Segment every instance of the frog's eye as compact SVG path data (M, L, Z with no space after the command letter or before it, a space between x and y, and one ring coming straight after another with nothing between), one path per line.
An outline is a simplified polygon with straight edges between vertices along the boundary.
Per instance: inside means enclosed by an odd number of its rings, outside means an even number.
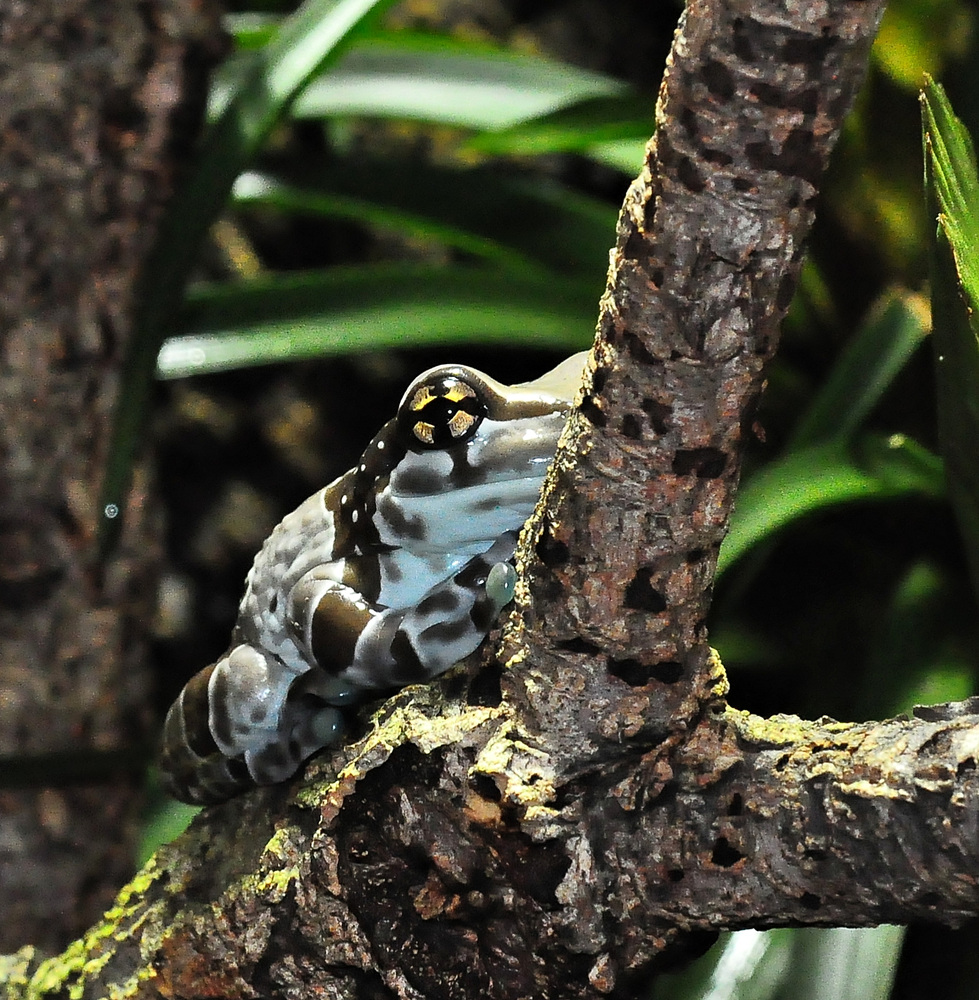
M473 386L457 374L434 374L418 384L403 402L402 414L415 445L427 448L443 448L469 440L475 433L487 412L487 406Z

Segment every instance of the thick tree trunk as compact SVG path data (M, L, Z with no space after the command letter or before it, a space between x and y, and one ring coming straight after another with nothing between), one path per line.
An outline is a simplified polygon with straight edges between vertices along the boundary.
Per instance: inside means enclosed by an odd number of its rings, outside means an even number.
M195 0L69 0L23 3L1 0L0 10L0 177L3 217L0 287L0 889L0 949L33 941L45 948L61 947L97 918L132 871L134 816L146 755L149 681L145 654L146 620L153 606L157 555L155 523L142 476L128 501L122 542L109 563L97 563L95 537L102 513L98 504L124 345L130 335L134 286L154 229L199 121L209 46L219 37L216 20Z

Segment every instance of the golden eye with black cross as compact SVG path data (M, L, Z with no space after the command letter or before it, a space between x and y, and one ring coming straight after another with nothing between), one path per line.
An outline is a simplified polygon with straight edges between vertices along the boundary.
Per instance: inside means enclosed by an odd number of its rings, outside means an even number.
M434 449L447 447L468 441L475 434L488 409L476 389L459 372L431 373L433 374L417 384L403 402L402 417L409 431L414 446Z

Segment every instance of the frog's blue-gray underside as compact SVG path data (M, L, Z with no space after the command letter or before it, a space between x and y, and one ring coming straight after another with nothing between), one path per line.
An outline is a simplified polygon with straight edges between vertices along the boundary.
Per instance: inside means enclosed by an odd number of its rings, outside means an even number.
M339 740L343 708L367 694L433 678L472 652L483 640L513 592L512 558L519 530L532 511L582 376L585 354L577 354L534 382L509 387L465 366L442 366L421 374L407 390L396 415L369 444L358 465L306 500L276 527L253 562L228 652L189 681L167 715L160 763L165 787L175 797L193 803L219 802L253 786L290 778L309 755Z

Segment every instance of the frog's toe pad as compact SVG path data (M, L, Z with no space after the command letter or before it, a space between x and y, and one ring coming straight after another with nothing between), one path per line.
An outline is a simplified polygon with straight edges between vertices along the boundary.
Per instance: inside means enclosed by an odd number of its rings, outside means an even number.
M502 609L505 606L513 600L516 582L516 570L509 562L500 562L493 565L487 576L485 588L487 596Z

